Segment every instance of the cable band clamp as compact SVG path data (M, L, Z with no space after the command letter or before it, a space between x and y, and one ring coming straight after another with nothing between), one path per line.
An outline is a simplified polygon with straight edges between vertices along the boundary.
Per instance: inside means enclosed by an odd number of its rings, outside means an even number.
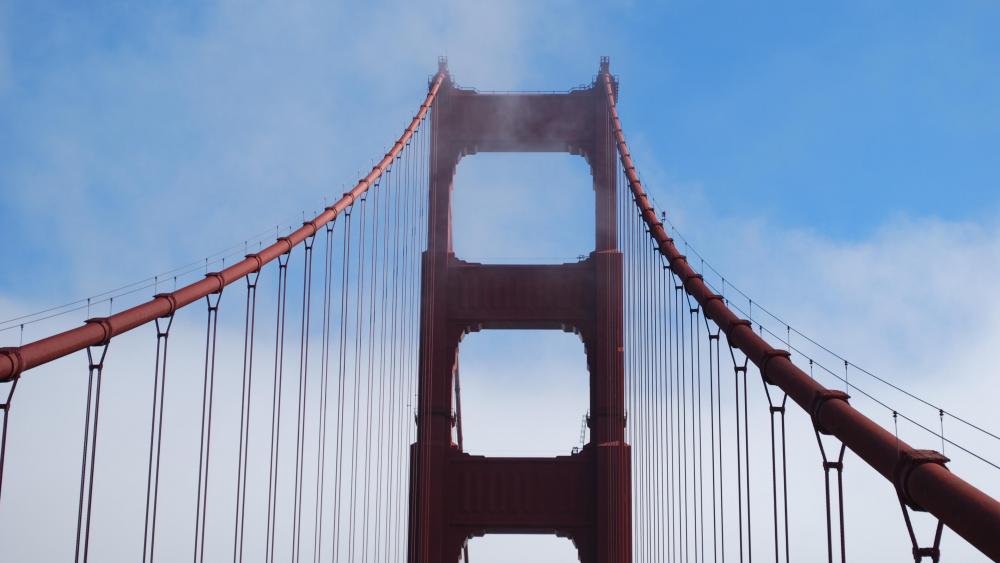
M810 414L815 430L820 433L828 435L832 433L820 424L819 415L822 409L827 402L831 400L840 400L846 403L850 398L848 394L839 390L824 389L816 392L814 396L810 409Z
M19 348L15 347L5 347L0 349L0 355L7 357L11 364L12 365L11 372L8 376L0 381L6 382L16 380L23 371L24 367L24 363Z
M762 377L767 384L776 385L767 374L767 369L772 359L780 357L789 360L791 355L788 350L774 349L766 351L760 365L760 370Z
M913 472L919 467L926 464L934 464L939 465L947 469L945 465L950 459L937 451L915 449L917 450L901 450L893 472L893 483L902 501L910 508L917 511L927 511L913 499L909 489L909 480Z

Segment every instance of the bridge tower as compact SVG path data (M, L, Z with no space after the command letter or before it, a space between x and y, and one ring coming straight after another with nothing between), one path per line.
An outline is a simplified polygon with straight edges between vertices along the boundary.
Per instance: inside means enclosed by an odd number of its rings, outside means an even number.
M456 563L466 539L488 533L552 533L572 540L583 563L631 563L631 511L630 450L624 439L625 416L623 366L622 257L616 235L616 149L603 77L610 69L604 58L596 81L590 87L559 94L513 93L483 93L456 87L448 76L439 92L432 116L432 128L427 249L423 257L419 381L418 438L411 451L409 558L411 563ZM589 372L590 443L574 454L550 458L502 458L467 455L452 442L454 374L458 344L465 333L483 329L558 329L576 332L584 342ZM558 265L493 265L466 262L455 257L452 246L451 196L456 168L462 157L480 152L566 152L584 157L590 165L595 199L595 249L584 261ZM532 416L511 405L509 416Z

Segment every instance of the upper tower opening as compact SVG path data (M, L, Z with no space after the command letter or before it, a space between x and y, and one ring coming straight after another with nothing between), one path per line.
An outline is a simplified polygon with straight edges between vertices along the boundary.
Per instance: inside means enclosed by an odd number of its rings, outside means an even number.
M463 158L458 165L455 178L452 209L454 253L463 260L487 263L559 263L572 262L594 250L594 228L595 206L590 168L584 158L566 153L483 153Z

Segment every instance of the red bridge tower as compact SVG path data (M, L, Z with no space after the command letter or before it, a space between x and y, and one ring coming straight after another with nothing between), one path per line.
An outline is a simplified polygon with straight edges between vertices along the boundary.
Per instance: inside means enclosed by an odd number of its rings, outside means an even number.
M418 426L418 439L412 450L410 540L410 563L456 563L467 538L492 533L529 533L554 534L572 539L583 563L631 563L631 518L630 450L624 439L625 420L623 367L622 258L616 238L616 152L603 75L610 71L605 57L592 87L559 94L509 93L481 93L456 87L449 76L441 87L433 110L427 250L423 255ZM552 458L494 458L464 454L452 442L454 374L457 348L464 334L486 328L571 330L584 341L589 371L591 441L577 454ZM590 165L596 202L596 249L582 262L558 265L488 265L457 260L452 249L451 198L455 168L462 157L480 152L566 152L584 157ZM510 416L525 416L512 406Z

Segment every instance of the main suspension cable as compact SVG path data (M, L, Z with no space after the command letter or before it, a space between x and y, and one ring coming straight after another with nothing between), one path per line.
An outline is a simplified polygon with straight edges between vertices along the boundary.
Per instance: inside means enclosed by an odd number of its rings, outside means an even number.
M790 335L794 334L837 360L884 385L936 411L943 416L948 417L992 439L1000 441L1000 433L991 430L951 411L930 400L920 396L887 379L882 377L867 369L860 366L796 328L779 316L755 300L724 276L693 247L680 233L669 220L665 219L674 231L676 237L684 243L686 248L701 260L703 271L710 271L721 280L724 286L734 291L755 307L787 330L784 336L773 332L766 327L762 327L775 338L790 348Z

